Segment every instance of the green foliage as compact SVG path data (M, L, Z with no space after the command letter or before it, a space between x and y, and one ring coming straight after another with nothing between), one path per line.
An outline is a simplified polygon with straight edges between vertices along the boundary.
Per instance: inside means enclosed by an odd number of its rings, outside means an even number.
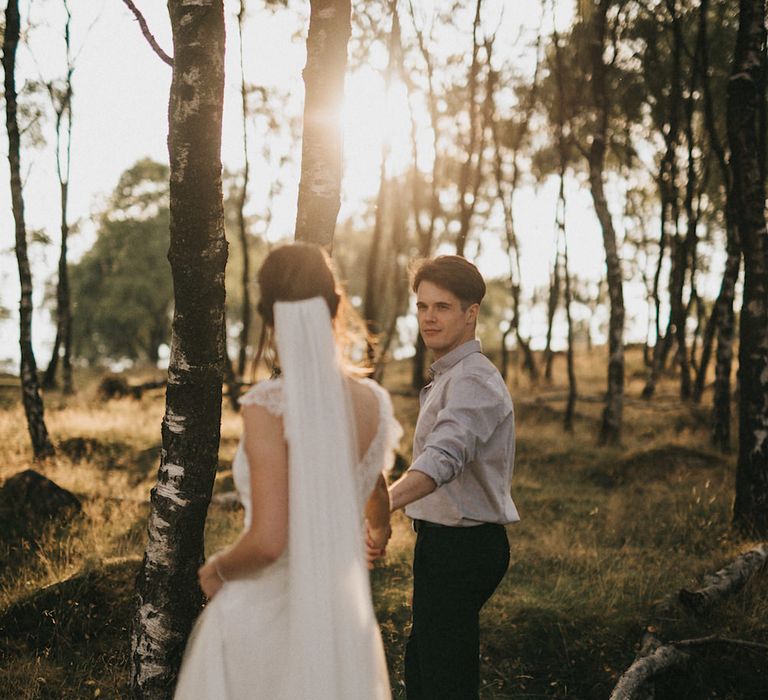
M172 283L167 257L169 243L168 166L142 159L122 175L110 201L110 207L102 216L95 244L71 270L72 295L74 304L74 354L92 364L109 359L121 359L157 361L159 344L168 341L172 303Z

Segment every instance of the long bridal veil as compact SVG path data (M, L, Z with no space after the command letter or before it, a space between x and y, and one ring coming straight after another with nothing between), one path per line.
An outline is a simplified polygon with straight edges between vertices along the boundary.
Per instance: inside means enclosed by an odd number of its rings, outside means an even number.
M286 680L288 698L326 700L352 699L369 700L391 697L381 641L372 606L363 546L362 517L358 495L352 411L334 340L332 324L326 301L318 297L296 302L276 302L274 308L276 342L283 372L284 400L284 427L289 451L288 638L293 672Z

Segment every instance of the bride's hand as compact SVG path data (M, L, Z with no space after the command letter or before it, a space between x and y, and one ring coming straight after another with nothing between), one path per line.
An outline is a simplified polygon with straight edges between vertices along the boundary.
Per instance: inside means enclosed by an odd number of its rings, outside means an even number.
M209 557L203 565L198 569L198 576L199 584L205 595L210 601L216 595L223 585L223 581L218 572L214 560L215 554L214 557Z
M386 552L386 546L392 531L389 525L379 528L371 528L369 523L366 520L366 551L369 569L373 569L375 560L384 556Z

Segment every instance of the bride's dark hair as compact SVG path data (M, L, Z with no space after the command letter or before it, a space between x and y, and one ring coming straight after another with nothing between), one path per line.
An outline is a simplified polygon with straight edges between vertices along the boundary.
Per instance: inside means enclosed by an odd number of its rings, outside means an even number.
M257 281L260 291L260 300L256 308L263 322L258 349L254 362L254 368L263 356L268 337L274 326L274 303L280 301L297 301L320 296L326 301L331 317L334 321L334 330L338 344L348 367L353 364L350 356L360 344L364 345L367 338L365 325L349 303L343 290L337 281L332 262L325 250L318 246L306 243L292 243L273 249L267 256L257 274Z

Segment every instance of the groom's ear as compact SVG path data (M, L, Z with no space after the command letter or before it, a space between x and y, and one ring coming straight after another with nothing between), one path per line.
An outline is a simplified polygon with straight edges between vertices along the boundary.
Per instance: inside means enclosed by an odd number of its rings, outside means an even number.
M466 308L467 318L467 323L476 323L478 318L479 310L479 303L475 303Z

